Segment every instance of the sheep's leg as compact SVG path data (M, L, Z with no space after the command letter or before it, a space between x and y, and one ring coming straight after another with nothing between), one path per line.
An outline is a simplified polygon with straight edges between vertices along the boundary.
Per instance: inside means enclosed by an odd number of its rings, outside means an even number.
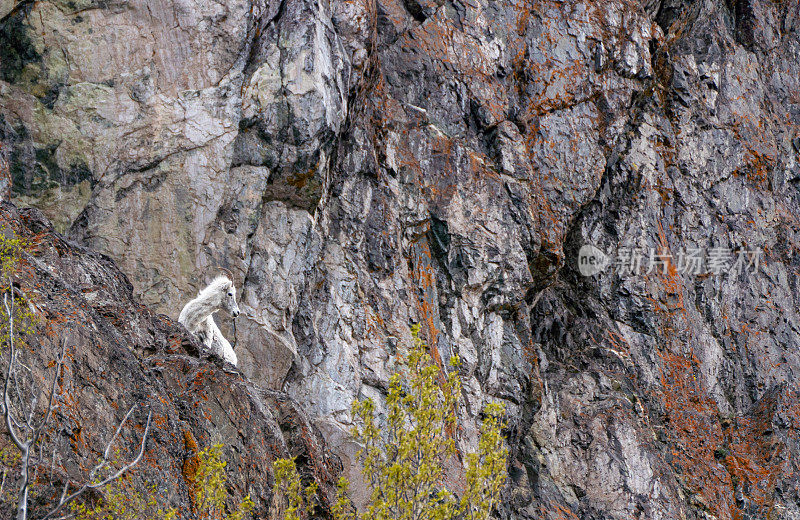
M213 329L209 328L208 321L209 318L199 323L196 329L193 333L197 339L201 342L205 349L216 353L213 349Z
M233 365L237 365L238 359L230 344L223 335L213 320L212 316L209 316L206 321L206 325L209 331L209 335L211 338L211 351Z

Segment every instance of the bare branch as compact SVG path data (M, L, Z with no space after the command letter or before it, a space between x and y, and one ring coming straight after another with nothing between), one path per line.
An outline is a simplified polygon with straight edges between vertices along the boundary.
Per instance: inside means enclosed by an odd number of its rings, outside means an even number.
M126 414L123 419L120 423L114 434L108 443L104 451L103 456L107 461L111 447L114 442L119 435L124 425L127 421L137 406L134 404L129 410ZM149 425L149 415L148 417L148 427Z
M136 457L130 462L112 475L96 484L89 484L88 487L94 489L101 487L121 477L126 472L138 464L144 453L147 436L149 432L152 410L148 414L146 425L139 451Z
M35 430L34 421L35 413L38 402L38 398L36 395L32 395L31 402L29 412L25 417L25 424L28 430L33 431Z
M3 384L2 413L10 437L21 453L20 470L20 487L17 503L17 511L16 520L27 520L30 473L31 464L35 464L35 473L43 460L41 445L37 459L36 453L36 445L44 431L54 409L58 406L55 398L58 382L66 355L66 342L62 343L42 420L37 423L36 416L39 393L34 384L31 389L30 406L26 411L23 389L17 380L15 367L18 355L14 338L14 307L13 282L9 278L9 285L13 290L3 292L3 306L8 317L8 332L9 360ZM46 520L58 514L67 505L90 489L98 489L118 479L139 463L143 456L151 425L152 411L148 412L147 421L138 452L132 460L115 472L96 482L95 475L107 466L112 447L136 408L136 404L129 409L105 447L102 459L89 473L89 481L69 495L70 480L66 480L57 506L41 520ZM10 388L13 379L15 391L14 399L19 402L18 413L22 414L21 419L17 420L12 403ZM4 471L0 485L0 491L5 484L6 475ZM54 447L53 466L55 462L55 449Z
M66 499L70 481L68 480L70 479L66 479L59 502L59 504L64 504Z
M55 392L58 379L64 362L66 350L66 341L62 345L60 354L56 366L55 374L52 383L46 411L43 420L35 429L33 433L34 442L35 442L52 414Z
M11 374L13 378L14 388L17 396L20 402L18 404L20 409L19 411L23 417L27 415L25 411L25 404L21 398L23 393L20 387L19 381L17 375L17 370L12 369ZM16 354L14 357L14 367L16 368L18 361ZM15 424L19 429L20 424L15 420Z
M14 341L13 292L13 282L9 277L9 285L12 295L9 302L8 292L3 293L3 304L8 316L9 323L8 340L10 353L8 370L4 386L4 394L3 398L5 422L11 439L21 452L21 464L20 471L21 477L20 489L17 506L17 520L27 520L28 487L29 479L30 451L32 444L32 439L22 442L12 423L16 423L12 416L12 411L9 393L9 382L12 376L16 353ZM18 399L22 400L18 392Z
M66 482L58 505L46 515L41 520L47 520L58 513L67 505L80 496L89 489L98 489L118 479L128 471L139 463L144 453L147 438L149 433L152 411L148 413L147 421L138 453L134 459L114 473L95 483L89 482L84 484L76 491L68 496L66 494L68 489L69 481ZM119 434L123 424L125 423L135 407L135 404L125 416L117 430L105 449L103 461L90 471L90 475L92 475L107 462L107 455L112 444Z
M118 426L114 434L107 444L104 450L101 462L92 469L89 474L89 480L90 482L95 479L95 474L103 468L104 468L108 461L109 453L114 442L119 435L123 427L137 406L134 404L126 414Z
M13 367L16 354L13 335L13 329L14 321L12 313L13 309L13 297L10 308L8 301L8 293L4 293L3 298L3 304L9 320L9 329L8 340L10 353L9 356L9 363L6 375L4 386L3 402L4 406L4 416L7 429L12 440L18 449L22 450L26 449L13 425L14 421L11 415L12 413L9 392L9 386L12 375Z
M53 474L55 470L55 465L56 451L57 447L55 441L53 444L53 449L50 468L50 477L51 486L53 483Z

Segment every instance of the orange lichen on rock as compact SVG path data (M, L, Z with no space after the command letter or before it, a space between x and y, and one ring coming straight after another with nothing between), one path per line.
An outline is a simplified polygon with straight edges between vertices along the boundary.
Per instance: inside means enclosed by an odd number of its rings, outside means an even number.
M189 491L189 499L193 512L196 512L197 478L197 474L200 462L199 457L199 449L196 441L191 431L187 430L183 431L184 447L186 452L183 465L181 472L184 481Z
M788 461L785 444L774 431L772 422L784 396L783 390L777 389L762 397L753 409L747 416L738 418L726 428L726 447L723 453L723 462L736 487L750 502L756 506L760 515L767 519L774 505L774 490L777 479L784 474Z

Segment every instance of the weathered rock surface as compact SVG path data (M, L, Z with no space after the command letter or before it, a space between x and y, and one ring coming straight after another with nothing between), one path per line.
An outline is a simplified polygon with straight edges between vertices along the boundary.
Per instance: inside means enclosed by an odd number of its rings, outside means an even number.
M19 210L5 202L0 207L0 224L6 234L12 230L31 244L13 280L34 307L38 331L27 339L34 356L24 357L43 390L53 378L52 367L62 345L67 345L67 358L59 381L54 414L40 445L45 458L32 489L35 497L33 518L39 518L55 504L66 477L78 484L86 482L88 470L95 464L129 407L138 406L115 449L120 464L131 459L138 447L149 410L153 415L143 461L128 473L135 487L148 498L154 485L160 506L175 506L184 518L191 518L197 466L191 464L199 449L223 443L231 508L248 494L255 500L257 518L273 518L271 463L278 457L297 456L308 475L316 478L324 491L323 499L333 492L340 463L329 454L319 433L296 403L283 393L265 390L219 368L222 362L197 358L197 346L180 325L163 315L153 314L133 297L131 284L108 257L90 251L58 236L37 209ZM0 507L13 506L16 464L9 464L5 491ZM14 452L4 431L1 442L6 456ZM13 518L12 510L1 510L1 518Z
M512 479L500 515L509 518L800 518L798 490L800 327L797 249L800 207L800 4L795 0L516 0L507 2L446 0L234 0L222 2L55 0L0 7L0 160L8 161L16 200L38 206L73 238L115 259L144 303L171 315L222 265L237 274L243 289L238 344L242 369L253 383L292 394L342 460L346 474L357 474L347 430L354 398L381 395L409 322L421 322L432 350L443 359L460 353L465 387L460 444L473 446L479 409L490 399L500 399L509 407ZM758 273L681 273L673 269L632 277L611 268L591 278L577 273L578 250L589 242L614 257L627 248L762 250L764 257Z

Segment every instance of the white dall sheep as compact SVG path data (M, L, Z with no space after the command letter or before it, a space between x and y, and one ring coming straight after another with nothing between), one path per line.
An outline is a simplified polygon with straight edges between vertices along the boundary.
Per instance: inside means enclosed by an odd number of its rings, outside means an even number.
M236 298L236 290L232 281L227 276L221 275L216 278L193 299L185 305L180 314L178 321L185 326L188 331L196 335L210 351L236 366L238 361L236 354L230 344L224 337L214 321L213 314L219 310L223 310L229 313L235 319L240 313Z

